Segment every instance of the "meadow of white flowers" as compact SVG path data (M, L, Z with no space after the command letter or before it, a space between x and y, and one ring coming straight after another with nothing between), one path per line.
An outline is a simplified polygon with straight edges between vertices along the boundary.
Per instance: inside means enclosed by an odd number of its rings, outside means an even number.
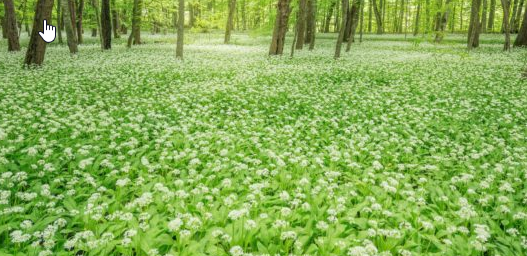
M519 75L525 64L524 50L502 53L500 44L483 44L481 49L466 54L463 43L438 45L376 40L357 44L337 62L332 59L333 40L319 39L316 51L296 52L295 58L267 58L267 39L236 37L237 46L220 46L221 39L194 39L185 47L185 62L175 61L172 38L148 37L147 44L127 50L122 44L102 53L97 45L81 45L79 57L71 58L65 46L50 45L43 68L32 70L21 69L22 54L0 53L0 255L167 255L256 255L342 255L357 256L464 255L512 256L527 255L527 83Z

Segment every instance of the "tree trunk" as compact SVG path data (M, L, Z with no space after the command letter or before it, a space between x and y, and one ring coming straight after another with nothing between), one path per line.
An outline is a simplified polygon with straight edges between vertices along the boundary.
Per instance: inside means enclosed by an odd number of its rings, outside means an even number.
M97 37L97 28L92 28L91 38L92 37Z
M76 24L77 38L78 44L82 44L83 42L83 20L84 4L84 0L79 0L77 4L77 19Z
M383 29L382 17L378 7L376 3L376 0L371 0L371 4L373 5L373 8L375 16L377 27L377 34L383 34L384 30Z
M277 12L275 22L272 39L270 46L269 55L282 55L283 51L288 24L288 21L291 10L290 5L290 0L278 0L277 7Z
M141 26L142 6L142 0L134 0L133 10L132 15L132 30L128 39L127 47L131 47L132 43L132 41L134 45L141 44L141 40L140 33Z
M15 10L13 1L11 0L4 0L5 19L5 23L8 42L8 51L20 51L19 36L17 26Z
M509 16L510 4L509 0L501 0L502 5L503 9L503 25L505 33L505 37L504 48L505 51L509 51L510 49L510 33Z
M184 33L184 29L185 11L185 7L184 0L179 0L178 3L178 24L177 33L176 54L176 58L181 59L183 59L183 53Z
M74 31L73 28L73 24L74 24L71 19L72 16L70 12L71 10L70 6L71 8L70 2L74 0L61 0L62 9L63 11L66 34L68 47L71 54L76 54L78 51L78 47L77 36Z
M491 31L492 32L494 28L495 11L496 1L497 0L491 0L490 5L489 16L488 18L487 31Z
M509 24L509 30L510 30L514 27L516 22L515 19L518 6L519 1L518 0L514 0L513 6L512 15L509 14L510 21ZM506 1L510 4L510 0ZM505 23L503 23L503 27L505 27Z
M101 48L102 49L104 50L103 45L104 45L103 40L103 32L101 28L100 11L98 3L98 0L92 0L91 3L94 9L95 13L95 17L97 25L97 29L101 35L99 36Z
M467 45L469 50L473 48L475 48L479 46L479 13L481 4L481 0L472 0L471 13L470 18L470 22L469 26L468 35Z
M306 27L306 33L304 42L305 44L309 44L313 38L316 32L316 0L308 0L307 3Z
M299 0L299 5L297 22L296 26L297 32L296 45L296 49L301 50L303 47L305 39L306 22L307 6L307 1L305 0Z
M38 0L36 4L33 26L29 43L24 62L25 66L36 65L40 66L43 63L45 54L46 48L47 43L40 37L39 32L42 28L43 20L51 20L52 13L53 7L53 0Z
M229 44L230 42L231 37L231 33L233 29L234 13L235 15L236 5L236 0L229 0L228 9L228 17L226 26L224 42L225 44Z
M363 34L364 26L364 0L360 0L360 35L359 42L362 43Z
M346 52L349 52L351 48L351 44L354 42L354 38L356 31L357 26L359 21L359 17L361 5L361 0L353 0L353 2L350 13L349 14L351 18L347 19L351 22L350 26L349 35L348 33Z
M398 24L397 31L398 33L402 33L403 31L403 25L404 15L405 7L404 0L401 0L399 13Z
M372 5L370 0L368 8L368 32L371 33L372 31L372 14L373 10Z
M417 36L419 32L420 19L421 5L421 0L419 0L417 7L417 9L415 18L413 36Z
M111 49L112 26L111 23L110 2L110 1L111 0L102 0L101 11L101 29L102 45L102 49L105 50Z
M524 0L520 0L519 6L516 13L515 22L513 27L511 27L512 32L514 33L518 33L519 31L520 24L522 11L523 9L524 4Z
M77 37L77 13L75 0L69 0L68 2L71 19L71 20L73 31L74 36ZM78 45L78 40L77 43Z
M113 33L115 39L116 37L116 39L121 37L119 19L119 13L115 6L115 1L112 1L112 7L111 5L112 11L112 17Z
M330 3L330 6L329 6L327 15L325 19L324 33L329 33L329 31L332 15L333 17L333 11L335 7L336 3L335 1L334 1Z
M56 7L57 19L57 35L59 44L61 44L63 43L62 34L62 16L63 14L61 10L61 0L57 0L57 5L56 3L57 9Z
M526 9L524 12L523 19L520 29L514 43L515 48L516 47L523 47L527 46L527 10L527 5L525 5L525 9Z
M340 58L342 44L344 39L344 35L346 28L346 26L349 4L348 0L342 0L342 23L337 41L336 45L334 58L336 59Z
M247 16L246 9L246 0L243 0L242 3L241 9L242 26L243 31L246 31L247 29L247 21L246 14Z
M486 33L486 28L485 24L487 24L487 0L483 0L482 3L481 21L480 26L480 32L482 33Z

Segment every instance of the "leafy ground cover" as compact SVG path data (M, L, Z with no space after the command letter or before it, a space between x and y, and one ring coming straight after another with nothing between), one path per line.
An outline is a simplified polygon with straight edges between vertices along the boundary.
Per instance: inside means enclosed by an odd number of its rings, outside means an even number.
M519 76L526 60L524 50L503 53L497 36L485 36L482 47L468 54L457 38L446 46L388 36L369 36L338 61L331 59L335 39L325 34L317 42L317 50L296 52L295 57L267 58L267 38L236 35L231 46L221 45L221 36L193 35L185 49L185 62L175 61L173 36L145 36L147 44L130 49L115 43L111 51L101 52L97 45L81 45L78 57L70 58L66 47L49 46L44 67L28 71L21 68L22 54L0 53L0 255L313 255L387 256L392 255L526 255L527 249L527 83Z

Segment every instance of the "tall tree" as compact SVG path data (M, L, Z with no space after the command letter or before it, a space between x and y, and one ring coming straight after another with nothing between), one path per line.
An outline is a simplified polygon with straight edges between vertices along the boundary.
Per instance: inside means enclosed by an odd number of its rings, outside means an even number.
M522 12L525 0L520 0L520 2L516 13L514 26L511 25L511 29L513 33L518 33L520 25L521 17Z
M377 5L376 0L370 0L374 11L377 28L377 34L382 34L384 33L382 16L378 6Z
M101 29L102 45L102 49L105 50L111 49L112 26L111 23L110 1L111 0L102 0L101 11Z
M306 22L307 8L307 0L299 0L299 4L297 21L296 27L297 31L296 36L296 49L301 50L303 47L305 39Z
M511 30L515 25L516 21L515 19L519 2L519 0L514 0L513 5L512 16L510 13L509 16L510 21L509 24L509 30ZM505 23L503 23L503 26L505 30ZM510 5L510 1L511 0L507 1Z
M176 58L181 59L183 59L183 55L184 31L185 9L185 5L184 0L178 0L178 22L177 33Z
M78 52L78 48L77 35L76 35L74 30L73 29L73 24L71 12L71 8L70 2L74 0L61 0L62 9L63 11L66 34L68 47L71 54L75 54Z
M510 49L510 30L509 19L510 1L508 0L501 0L503 12L503 26L505 33L504 51L509 51Z
M233 28L233 24L234 16L236 8L236 0L229 0L228 9L228 15L225 33L224 43L227 44L229 44L230 43L231 35Z
M440 16L438 26L436 29L436 34L435 41L436 43L440 43L443 40L446 26L448 22L448 18L450 10L450 6L451 0L446 0L446 1L443 12L439 14L441 15Z
M350 52L352 42L354 42L354 38L358 24L359 20L359 16L361 7L361 0L353 0L352 6L350 12L349 10L348 14L352 18L347 18L350 23L348 35L347 39L347 43L346 52Z
M134 0L132 18L132 30L128 39L127 47L131 47L132 43L132 41L134 45L141 44L141 40L140 33L141 27L142 5L143 1L141 0Z
M62 34L62 16L63 14L61 10L61 0L57 0L57 5L56 3L57 9L56 7L57 19L57 23L56 21L57 27L57 35L59 44L61 44L63 43Z
M6 20L4 25L6 28L7 37L8 41L8 51L20 51L19 36L18 32L16 19L15 8L12 0L4 0L5 20Z
M486 30L492 32L494 28L495 10L496 4L496 0L491 0L490 5L488 21L487 28Z
M523 17L523 20L517 36L515 40L514 45L516 47L523 47L527 46L527 5L525 5L525 9Z
M96 35L98 29L99 33L100 31L101 36L99 36L100 41L101 49L104 49L103 44L104 46L102 32L101 26L100 13L99 7L98 0L91 0L91 3L94 10L97 27L97 30L94 31L92 31L92 36Z
M39 33L43 26L44 20L51 20L51 16L53 8L53 4L54 0L38 0L36 4L35 13L33 23L33 27L31 31L30 39L24 62L25 66L37 65L41 65L43 63L47 44L41 37Z
M467 45L469 50L470 49L475 48L479 46L479 36L480 32L479 25L479 15L481 4L481 0L472 0L469 28L468 33Z
M277 11L272 38L270 46L269 55L282 55L283 51L288 24L289 16L291 11L290 4L290 0L278 0L277 7Z
M487 15L487 0L483 0L482 3L481 21L480 26L480 30L482 33L486 33Z
M316 0L308 0L307 3L306 27L305 44L310 44L313 39L314 41L314 39L316 32L317 4Z
M327 13L324 24L324 28L323 32L326 33L330 32L329 31L330 26L332 17L333 17L333 10L335 9L336 1L334 0L332 0L329 5Z
M420 20L421 8L421 4L422 0L418 0L417 8L415 17L414 26L413 36L417 36L419 32Z
M347 18L349 2L348 0L342 0L342 25L341 25L336 45L334 57L336 59L340 58L342 44L344 39L344 34L345 34Z
M116 7L115 0L112 0L111 4L112 20L113 30L114 38L120 38L120 23L119 12L117 8Z
M77 17L76 24L77 38L78 44L82 44L83 42L83 20L84 4L84 0L78 0L77 5Z

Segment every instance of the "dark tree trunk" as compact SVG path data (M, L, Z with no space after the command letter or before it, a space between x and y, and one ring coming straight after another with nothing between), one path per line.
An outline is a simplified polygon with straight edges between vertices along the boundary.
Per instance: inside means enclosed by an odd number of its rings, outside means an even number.
M306 27L305 44L307 44L311 43L316 32L316 0L308 0L307 5Z
M369 4L368 15L368 32L371 33L372 31L372 14L373 10L372 5L370 0Z
M480 32L479 25L479 13L481 5L481 0L472 0L471 13L470 18L470 22L469 26L468 35L467 45L469 50L473 48L475 48L479 46L479 36Z
M496 0L491 0L490 5L489 16L488 18L487 31L491 31L492 32L494 28L494 23Z
M102 49L105 50L111 49L112 27L111 22L110 1L111 0L102 0L101 11L101 29L102 45Z
M75 37L77 37L78 33L77 32L77 13L75 0L69 0L68 2L72 26L73 32ZM78 41L77 42L78 44Z
M403 23L404 17L405 5L404 0L401 0L399 14L398 24L397 31L398 33L402 33L403 31Z
M3 39L7 39L7 31L5 23L5 17L1 16L0 17L0 25L2 29L2 37Z
M342 23L337 41L336 45L334 58L336 59L340 58L342 44L344 39L344 34L345 34L347 18L348 12L349 4L348 0L342 0Z
M228 9L228 17L226 26L224 42L225 44L229 44L230 43L231 35L233 28L234 16L236 8L236 0L229 0Z
M511 29L515 26L516 21L515 19L519 2L518 0L514 0L513 7L512 16L510 13L509 16L510 21L509 24L509 29L512 33ZM510 4L510 0L506 1ZM505 27L505 23L503 23L503 27Z
M92 28L92 31L91 36L93 37L97 37L97 28Z
M524 11L523 20L520 29L514 43L515 48L516 47L523 47L527 46L527 4L525 7L526 10Z
M277 12L275 22L272 39L270 46L269 55L282 55L285 41L286 32L287 32L289 16L291 11L290 4L290 0L278 0L277 7Z
M76 24L77 38L78 44L82 44L83 42L83 20L84 4L84 0L79 0L77 3L77 19Z
M296 27L297 31L296 36L297 34L296 43L296 49L301 50L303 47L305 39L306 22L307 6L307 0L299 0L299 5L297 22Z
M141 26L142 0L134 0L133 10L132 15L132 30L130 36L129 35L127 46L131 47L132 43L132 41L134 45L141 44L141 40L140 33Z
M354 38L359 20L359 16L361 7L361 0L353 0L353 3L350 12L349 11L350 18L347 19L350 21L350 28L348 33L346 52L349 52L351 48L351 44L354 42Z
M74 0L61 0L62 10L63 10L65 27L68 47L71 54L76 54L78 51L78 47L77 36L75 33L74 28L73 30L74 23L71 19L72 16L70 12L71 10L71 4L70 2Z
M523 9L524 4L524 0L520 0L519 6L516 13L515 22L513 27L511 27L512 32L514 33L518 33L519 31L520 24L522 11Z
M183 53L184 27L185 9L184 4L184 0L179 0L178 3L178 20L177 37L176 54L176 58L181 59L183 59Z
M376 3L376 0L371 0L371 4L373 5L373 8L375 16L377 27L377 34L383 34L384 32L383 27L383 23L381 13Z
M5 20L5 24L8 42L8 51L20 51L19 36L17 26L15 10L14 5L12 0L4 0Z
M21 5L22 14L22 18L18 24L18 33L19 37L22 32L22 24L25 24L27 29L28 29L27 20L27 0L24 0L22 4ZM6 10L5 8L4 10Z
M508 0L501 0L502 5L503 9L503 25L505 33L505 37L504 48L505 51L509 51L510 49L510 28L509 19L510 1Z
M43 20L51 20L52 13L53 7L53 0L38 0L36 4L33 26L29 43L24 62L25 66L36 65L40 65L43 63L45 54L46 48L47 43L40 37L39 32L42 28L43 24Z
M421 0L419 0L417 7L416 15L415 17L414 28L413 35L416 36L418 35L419 31L420 20L421 4Z
M63 21L62 16L63 14L61 8L61 0L57 0L57 5L56 3L57 9L56 7L57 17L57 35L59 44L61 44L63 43L62 34L62 23Z

